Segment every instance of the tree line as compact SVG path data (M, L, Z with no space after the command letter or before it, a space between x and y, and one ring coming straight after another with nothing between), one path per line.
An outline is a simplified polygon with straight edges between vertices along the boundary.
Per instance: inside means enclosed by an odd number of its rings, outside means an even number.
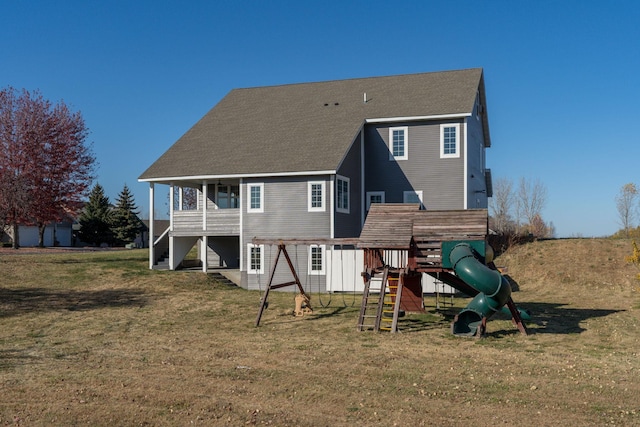
M95 158L87 141L89 131L80 112L74 112L62 101L52 103L44 98L39 91L30 92L24 89L20 91L10 87L0 90L0 232L8 229L12 235L13 247L19 248L19 225L33 225L39 228L39 246L43 245L45 225L75 216L81 208L88 189L94 177Z
M552 222L546 222L543 218L542 214L547 202L547 189L539 179L529 180L521 177L517 183L507 178L499 178L493 184L493 194L489 203L490 215L490 228L499 235L514 239L524 236L530 236L536 238L546 238L555 236L555 228Z

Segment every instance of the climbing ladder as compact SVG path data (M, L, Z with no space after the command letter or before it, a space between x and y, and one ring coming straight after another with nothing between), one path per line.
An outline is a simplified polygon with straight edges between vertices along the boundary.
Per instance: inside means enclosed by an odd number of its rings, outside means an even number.
M389 267L385 266L383 270L381 283L379 288L372 286L372 280L374 276L374 271L370 268L363 274L365 281L364 289L357 329L360 332L365 330L397 332L397 328L402 290L402 274L399 274L398 280L393 284L389 284Z

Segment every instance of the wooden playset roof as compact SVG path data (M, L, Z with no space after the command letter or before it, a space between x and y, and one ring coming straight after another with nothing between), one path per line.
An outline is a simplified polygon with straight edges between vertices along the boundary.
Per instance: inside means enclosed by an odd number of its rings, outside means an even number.
M412 239L419 241L431 240L435 241L456 240L485 240L488 229L488 214L486 209L460 210L444 210L438 211L420 210L418 204L372 204L359 239L358 247L362 248L395 249L408 249Z

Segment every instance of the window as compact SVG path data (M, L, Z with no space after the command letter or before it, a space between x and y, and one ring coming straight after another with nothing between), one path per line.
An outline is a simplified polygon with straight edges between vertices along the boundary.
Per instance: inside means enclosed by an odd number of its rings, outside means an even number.
M225 185L217 184L217 195L216 202L217 206L221 209L232 208L239 208L239 186L235 185Z
M371 204L376 203L384 203L385 201L385 192L383 191L377 191L373 192L367 192L366 195L366 206L367 212L370 208Z
M264 245L247 244L247 270L248 274L264 274Z
M460 124L442 124L440 130L441 128L440 142L441 154L441 158L455 158L460 157L459 149L460 135Z
M349 178L338 176L336 178L336 211L342 213L349 213L350 207L349 201L350 197L350 182Z
M248 184L248 212L264 212L264 185L262 182L257 184Z
M325 245L311 245L309 248L309 253L308 274L313 275L325 275Z
M324 198L325 192L324 190L325 186L325 182L321 181L317 182L308 182L308 211L325 211L325 205Z
M394 127L389 129L389 160L406 160L408 157L408 127Z
M403 194L403 203L420 204L420 209L425 209L425 207L423 203L423 192L421 191L404 191Z

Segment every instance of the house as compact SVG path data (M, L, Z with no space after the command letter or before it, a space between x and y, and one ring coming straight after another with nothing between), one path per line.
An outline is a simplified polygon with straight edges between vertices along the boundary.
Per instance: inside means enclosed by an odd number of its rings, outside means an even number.
M419 203L422 209L432 210L485 208L492 190L490 170L485 167L485 150L491 145L482 68L462 70L237 89L231 91L143 173L138 179L150 184L150 200L154 201L156 185L170 185L170 225L164 230L149 230L150 235L160 235L150 249L149 268L154 268L160 244L169 247L169 269L176 269L188 251L198 243L203 271L216 267L240 269L241 287L258 290L265 282L275 254L268 245L253 245L252 239L318 239L318 244L297 245L289 251L303 282L313 291L357 289L362 262L355 248L332 245L330 239L358 237L371 203ZM197 203L184 203L196 193ZM286 276L291 273L285 269L274 274Z
M73 246L74 242L73 231L73 223L71 219L63 221L47 224L45 227L43 238L43 245L46 247L61 246L66 247ZM32 225L18 225L18 244L22 247L34 247L39 245L39 227ZM0 232L0 242L8 244L12 239L11 227L7 227L6 232Z

